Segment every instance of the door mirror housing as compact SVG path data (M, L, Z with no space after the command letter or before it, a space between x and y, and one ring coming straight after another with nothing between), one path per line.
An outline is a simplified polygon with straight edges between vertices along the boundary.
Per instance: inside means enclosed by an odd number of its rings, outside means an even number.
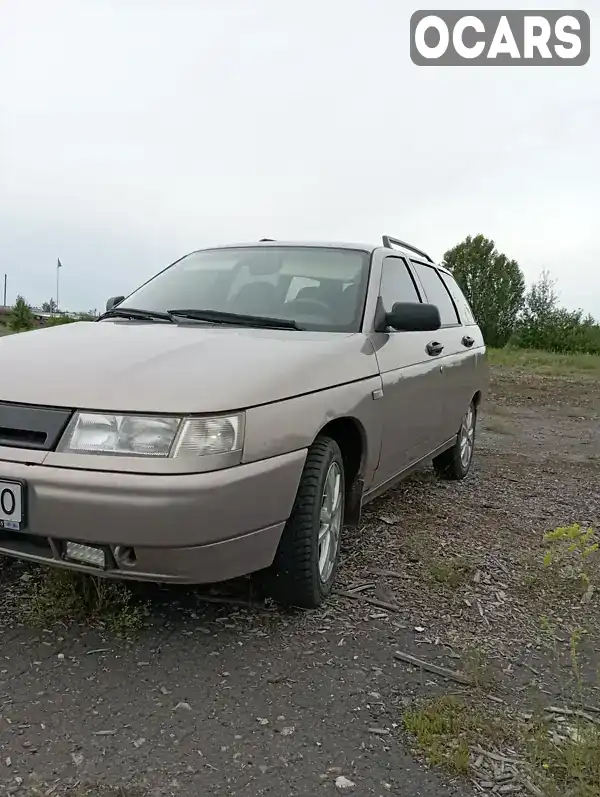
M114 296L109 298L106 303L106 311L110 310L121 302L125 298L122 294L121 296Z
M408 303L398 302L393 305L391 312L385 314L385 328L390 327L397 331L433 331L438 330L441 326L441 319L438 307L436 305L423 303Z

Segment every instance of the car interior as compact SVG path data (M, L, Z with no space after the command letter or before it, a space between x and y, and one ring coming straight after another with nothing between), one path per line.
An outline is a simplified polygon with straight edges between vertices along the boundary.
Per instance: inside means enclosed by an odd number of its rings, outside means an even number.
M358 287L355 283L345 284L342 280L323 279L316 284L302 288L295 294L290 290L294 279L281 275L276 284L262 280L252 281L240 287L227 301L227 309L232 312L295 319L301 322L302 319L312 320L316 323L339 325L345 325L351 323L355 315L358 296Z

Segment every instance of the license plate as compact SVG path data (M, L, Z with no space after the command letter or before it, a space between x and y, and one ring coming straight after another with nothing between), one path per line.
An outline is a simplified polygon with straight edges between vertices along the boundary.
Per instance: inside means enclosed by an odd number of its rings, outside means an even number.
M19 531L24 527L24 489L22 483L0 480L0 529L14 530Z

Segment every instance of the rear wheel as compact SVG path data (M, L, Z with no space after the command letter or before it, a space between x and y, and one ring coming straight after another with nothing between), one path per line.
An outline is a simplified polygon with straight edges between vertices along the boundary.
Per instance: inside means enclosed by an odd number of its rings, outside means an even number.
M276 600L284 604L306 608L317 608L331 591L338 563L345 499L345 486L343 460L339 447L335 441L328 437L319 437L309 448L292 513L285 527L273 565L265 574L267 591Z
M472 401L462 420L454 445L433 460L433 464L436 471L442 478L453 480L460 480L466 477L471 467L474 452L477 411L474 401Z

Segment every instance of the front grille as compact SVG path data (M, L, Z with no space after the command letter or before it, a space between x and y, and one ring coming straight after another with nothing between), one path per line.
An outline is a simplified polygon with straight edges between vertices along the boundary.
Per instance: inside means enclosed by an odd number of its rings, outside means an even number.
M23 447L30 447L43 448L47 438L47 434L43 432L23 430L18 430L0 427L0 444L7 446L11 445Z
M6 403L0 402L0 446L23 448L50 451L54 450L72 415L73 410L67 409L43 407L32 405Z

